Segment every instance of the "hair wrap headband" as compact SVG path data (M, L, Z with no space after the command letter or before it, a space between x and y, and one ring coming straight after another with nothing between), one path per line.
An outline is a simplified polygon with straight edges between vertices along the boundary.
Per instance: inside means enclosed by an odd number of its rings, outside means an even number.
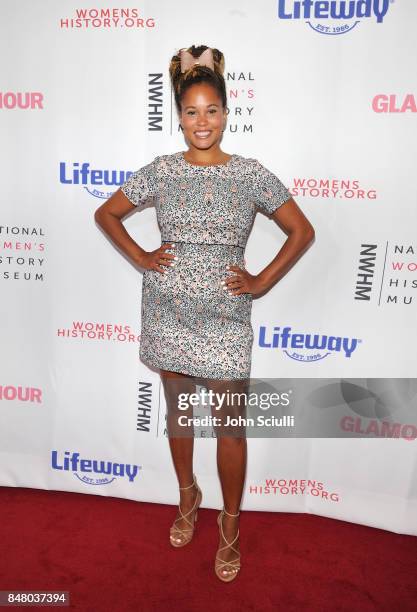
M185 48L180 50L181 68L181 73L184 73L195 65L202 65L206 66L210 68L214 71L214 62L213 53L211 48L207 48L197 59L189 52Z

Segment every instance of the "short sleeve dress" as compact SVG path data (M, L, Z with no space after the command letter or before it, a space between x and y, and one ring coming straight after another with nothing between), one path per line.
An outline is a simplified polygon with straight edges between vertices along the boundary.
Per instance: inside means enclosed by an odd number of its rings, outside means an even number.
M230 295L220 282L233 272L226 269L230 264L244 268L244 252L257 209L270 214L291 198L291 194L277 176L255 159L233 154L226 164L200 166L188 162L181 152L158 156L151 162L131 174L121 187L122 191L134 205L140 207L150 201L154 202L162 242L174 245L167 250L179 257L174 266L165 266L166 273L145 269L142 282L140 358L152 366L207 379L241 379L250 377L252 348L254 335L251 323L252 294Z

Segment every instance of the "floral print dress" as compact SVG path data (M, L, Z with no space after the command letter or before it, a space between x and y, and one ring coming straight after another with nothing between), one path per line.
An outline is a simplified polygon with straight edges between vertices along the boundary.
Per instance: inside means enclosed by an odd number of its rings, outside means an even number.
M155 270L145 270L143 275L140 350L140 358L152 366L207 379L241 379L250 377L252 347L254 335L251 323L252 294L230 295L220 282L234 272L226 270L229 265L244 267L244 252L257 207L269 214L291 198L291 194L276 175L263 166L258 160L233 154L227 163L201 166L189 163L181 152L157 156L153 161L132 173L121 187L122 191L135 206L145 205L151 199L155 206L162 243L175 244L167 251L178 255L175 266L164 266L168 272L163 274Z

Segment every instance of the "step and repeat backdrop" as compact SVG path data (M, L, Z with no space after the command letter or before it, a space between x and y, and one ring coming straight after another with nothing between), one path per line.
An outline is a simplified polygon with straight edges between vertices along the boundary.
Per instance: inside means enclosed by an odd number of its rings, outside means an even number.
M180 48L203 44L220 49L225 54L229 117L222 144L223 151L257 159L280 178L317 231L314 243L286 276L265 295L253 301L252 322L254 333L252 378L282 380L321 379L320 401L309 402L309 410L333 420L331 434L248 437L248 469L241 509L311 513L409 534L417 534L417 460L415 407L417 284L416 94L417 4L406 0L311 1L273 0L257 3L246 0L212 0L209 8L188 0L173 3L156 0L135 4L99 1L92 5L66 0L3 0L0 7L0 163L1 175L0 272L1 286L0 485L60 490L177 505L178 489L166 432L166 404L158 372L139 360L142 274L96 225L93 212L135 171L159 155L188 150L179 127L168 72L169 60ZM245 252L246 266L254 275L270 262L287 238L278 224L259 212ZM195 440L194 464L207 508L221 508L222 500L216 464L216 438L206 432ZM153 250L161 244L154 205L150 204L125 217L124 227L145 250Z

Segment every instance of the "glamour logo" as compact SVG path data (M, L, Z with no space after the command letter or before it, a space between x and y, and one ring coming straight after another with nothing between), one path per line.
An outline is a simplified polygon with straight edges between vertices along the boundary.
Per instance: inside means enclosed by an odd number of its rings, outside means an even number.
M111 196L114 191L105 191L102 186L112 186L117 188L123 184L133 172L129 171L124 171L101 169L96 169L90 168L90 164L86 162L81 163L75 162L70 166L63 162L60 163L59 177L62 184L82 185L89 193L95 197L107 199ZM95 187L100 185L101 189ZM94 186L94 188L88 186Z
M400 98L394 94L387 95L385 94L377 94L372 101L372 108L374 112L379 113L407 113L405 112L417 113L417 105L415 97L413 94L406 94L404 98Z
M137 465L131 464L116 463L109 461L90 459L80 459L80 453L72 453L65 451L63 459L59 460L58 455L58 451L54 450L51 457L52 463L52 468L56 470L71 471L83 482L87 484L100 485L109 484L114 481L117 477L127 477L130 482L134 481L141 467ZM84 473L105 474L106 476L87 477Z
M318 33L330 35L336 35L343 34L353 29L364 18L375 18L377 23L382 23L389 9L390 0L278 0L278 18L284 20L304 19L309 26Z
M281 332L279 327L274 327L272 332L268 332L266 326L261 326L259 336L259 346L263 348L281 348L286 355L295 360L308 362L320 360L335 352L343 353L345 357L350 358L352 354L356 349L361 340L360 339L309 333L291 333L291 327L284 327Z
M0 384L0 400L33 402L40 403L42 402L42 390L38 388L32 387L27 387L8 385L4 386Z
M6 92L0 92L0 109L39 109L43 109L43 94L40 92L13 92L10 91Z
M312 407L325 415L326 419L329 409L335 409L341 406L347 406L354 414L344 414L340 420L340 427L342 431L351 433L356 437L371 437L402 438L406 440L415 440L417 436L416 416L417 379L413 378L365 378L361 379L343 379L325 385L319 393L312 394L308 399Z

